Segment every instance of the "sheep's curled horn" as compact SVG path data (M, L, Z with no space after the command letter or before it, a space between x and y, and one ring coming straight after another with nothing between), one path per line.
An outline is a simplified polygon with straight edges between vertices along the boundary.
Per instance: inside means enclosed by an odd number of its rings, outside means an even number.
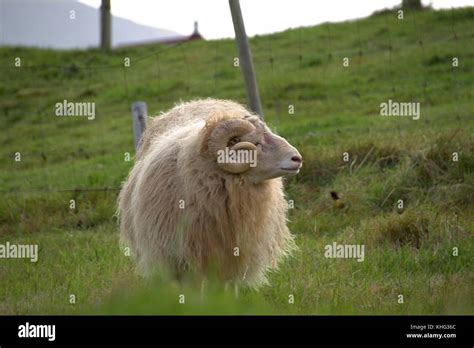
M256 130L255 126L251 123L243 119L231 119L221 122L214 128L209 138L208 145L209 152L214 156L217 157L219 150L225 150L230 140L236 137L240 137ZM224 170L231 173L238 174L247 171L250 167L250 163L221 163L217 162L218 166ZM257 150L256 146L252 143L248 142L238 142L229 149L234 151L243 150Z

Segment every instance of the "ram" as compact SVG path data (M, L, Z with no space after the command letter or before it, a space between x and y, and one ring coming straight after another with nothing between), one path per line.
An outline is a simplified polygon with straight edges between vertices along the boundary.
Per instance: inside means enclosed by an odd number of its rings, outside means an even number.
M235 102L223 100L207 99L180 104L166 113L152 119L141 140L135 164L123 186L119 196L118 207L122 243L130 247L141 273L147 275L162 267L178 276L189 270L204 275L213 270L221 280L245 284L254 287L267 283L267 272L278 268L279 263L296 248L293 236L287 227L287 202L284 197L282 177L297 174L302 166L302 158L298 151L283 138L275 134L257 117Z

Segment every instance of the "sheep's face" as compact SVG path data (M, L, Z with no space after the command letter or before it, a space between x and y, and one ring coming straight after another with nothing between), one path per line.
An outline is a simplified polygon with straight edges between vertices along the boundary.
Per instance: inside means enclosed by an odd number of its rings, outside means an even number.
M256 116L248 115L243 118L233 118L221 121L215 126L210 135L208 145L209 152L214 156L219 167L225 171L234 174L239 174L248 178L251 183L258 183L267 180L283 176L288 176L297 174L302 166L302 158L298 151L283 138L275 134Z
M246 141L256 145L257 156L256 165L244 173L251 182L258 183L266 180L284 176L289 176L296 175L302 166L302 157L299 153L296 148L291 145L283 138L275 134L261 121L255 117L251 117L247 119L256 126L256 130L241 137L241 141Z

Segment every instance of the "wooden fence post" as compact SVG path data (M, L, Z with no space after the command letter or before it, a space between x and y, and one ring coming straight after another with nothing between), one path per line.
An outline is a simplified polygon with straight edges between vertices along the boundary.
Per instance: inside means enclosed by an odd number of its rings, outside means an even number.
M132 117L133 121L134 139L136 152L138 150L140 143L141 138L144 131L146 127L147 119L147 106L145 102L138 101L132 104Z
M102 3L100 9L101 18L100 23L101 36L100 40L101 50L111 50L111 24L112 26L111 19L111 7L110 0L102 0Z
M246 33L241 10L239 0L229 0L229 4L231 12L236 38L236 42L239 55L239 64L245 81L246 87L247 100L249 104L249 108L263 119L263 115L257 83L250 49Z

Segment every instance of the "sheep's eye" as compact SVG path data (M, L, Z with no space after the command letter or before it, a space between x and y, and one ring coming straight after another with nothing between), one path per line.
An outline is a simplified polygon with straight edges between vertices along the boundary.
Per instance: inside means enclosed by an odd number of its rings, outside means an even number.
M229 141L228 146L232 146L240 142L240 138L236 137L233 138Z

